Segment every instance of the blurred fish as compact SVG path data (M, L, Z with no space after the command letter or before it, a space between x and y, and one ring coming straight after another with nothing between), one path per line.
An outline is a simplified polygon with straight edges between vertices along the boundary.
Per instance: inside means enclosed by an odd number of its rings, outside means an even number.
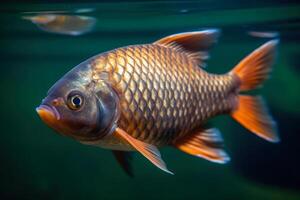
M71 15L49 14L39 14L41 15L29 16L24 16L21 18L28 20L37 25L38 28L47 32L62 34L70 35L75 36L80 35L86 33L90 31L94 28L96 21L96 19L92 17L85 16Z
M264 38L272 38L279 37L279 33L277 32L270 32L254 31L249 31L248 33L250 36Z
M138 151L157 167L171 174L161 156L158 147L171 146L189 154L219 163L226 163L231 159L223 149L223 140L219 131L215 128L204 129L205 122L216 115L227 114L253 133L271 142L278 142L279 138L276 130L276 125L267 111L262 98L239 93L252 90L260 86L267 77L271 69L275 56L277 40L270 41L258 48L239 63L228 73L221 75L212 74L201 69L208 57L208 51L216 41L219 34L217 30L207 30L203 31L183 33L169 36L150 44L134 45L120 48L94 56L75 67L63 77L48 91L48 95L37 109L38 114L45 123L60 133L73 138L84 144L93 145L113 150L115 156L125 170L132 175L128 151Z

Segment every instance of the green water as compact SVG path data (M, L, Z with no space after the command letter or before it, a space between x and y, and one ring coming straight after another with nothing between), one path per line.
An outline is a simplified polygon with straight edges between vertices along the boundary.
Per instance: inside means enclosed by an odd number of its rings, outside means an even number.
M109 3L11 4L1 4L0 11L1 106L0 187L0 199L264 199L300 199L300 144L300 130L298 125L300 118L300 64L299 60L300 22L300 4L295 1L291 3L278 3L274 1L259 1L243 3L239 1L207 1L199 1ZM109 151L94 147L85 146L75 141L57 134L43 123L34 110L45 96L48 89L66 72L84 60L98 53L129 44L148 43L170 34L216 27L223 31L218 43L211 52L211 58L208 63L207 71L217 73L226 73L241 59L268 39L248 36L247 31L274 31L279 33L281 39L279 50L278 59L271 77L257 93L263 94L275 119L278 123L282 142L278 144L270 144L253 135L225 115L212 120L210 125L219 128L224 136L226 147L233 161L226 165L220 165L186 155L172 148L163 148L161 152L170 169L175 172L174 176L163 173L138 154L134 158L134 166L135 178L129 178L120 168ZM65 11L69 14L76 14L75 10L89 7L92 11L80 14L97 18L96 27L89 33L79 36L72 36L49 33L38 29L36 25L21 18L27 11Z

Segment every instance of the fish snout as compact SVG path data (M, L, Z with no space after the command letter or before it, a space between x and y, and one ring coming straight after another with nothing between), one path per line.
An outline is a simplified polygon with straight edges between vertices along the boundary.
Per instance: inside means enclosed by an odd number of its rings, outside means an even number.
M51 106L43 104L36 108L36 110L41 119L47 123L48 124L52 124L57 121L60 120L60 115L57 110L54 106Z

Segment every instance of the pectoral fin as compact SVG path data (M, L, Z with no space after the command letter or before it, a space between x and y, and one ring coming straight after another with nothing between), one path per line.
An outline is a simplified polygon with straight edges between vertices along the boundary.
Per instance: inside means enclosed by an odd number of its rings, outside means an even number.
M115 134L116 136L121 138L127 142L134 148L138 151L143 155L151 162L156 166L162 170L168 173L173 174L172 172L168 170L166 165L164 161L162 159L159 150L153 145L145 143L134 138L128 134L123 130L119 128L116 128Z
M114 150L112 152L114 155L116 159L122 168L127 174L128 175L131 177L133 177L134 176L131 163L132 157L131 153L129 152Z
M222 164L228 162L230 159L226 152L223 149L223 140L220 133L217 129L212 128L212 129L201 130L193 134L188 135L180 139L174 143L174 146L186 153L199 157L201 157L210 161L220 163Z

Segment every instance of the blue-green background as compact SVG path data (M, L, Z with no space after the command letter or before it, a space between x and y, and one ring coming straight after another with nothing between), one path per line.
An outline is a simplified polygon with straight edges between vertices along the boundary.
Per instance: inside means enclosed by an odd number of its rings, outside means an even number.
M300 117L300 61L299 43L300 39L300 4L295 1L227 1L206 0L202 1L171 1L79 3L66 2L62 3L20 3L0 4L0 51L1 71L0 76L1 108L0 121L1 125L0 162L0 199L263 199L300 199L300 131L299 127ZM176 173L173 177L157 169L144 158L136 153L134 160L135 178L129 178L122 171L109 151L84 145L55 133L40 120L35 111L48 89L66 72L84 60L98 53L129 44L148 43L170 34L215 27L223 30L219 42L211 52L211 58L208 63L207 71L217 73L226 73L242 58L269 39L251 37L246 32L255 30L264 31L277 31L280 35L280 44L278 58L271 77L257 93L263 94L275 119L278 123L282 141L278 144L271 144L255 136L226 116L221 116L211 121L210 125L219 128L224 135L226 147L233 161L226 165L220 165L187 155L172 148L163 148L161 152L170 169ZM75 37L44 32L28 21L21 19L22 12L31 11L64 10L71 13L80 8L93 8L92 12L82 14L95 17L97 21L95 29L90 33Z

